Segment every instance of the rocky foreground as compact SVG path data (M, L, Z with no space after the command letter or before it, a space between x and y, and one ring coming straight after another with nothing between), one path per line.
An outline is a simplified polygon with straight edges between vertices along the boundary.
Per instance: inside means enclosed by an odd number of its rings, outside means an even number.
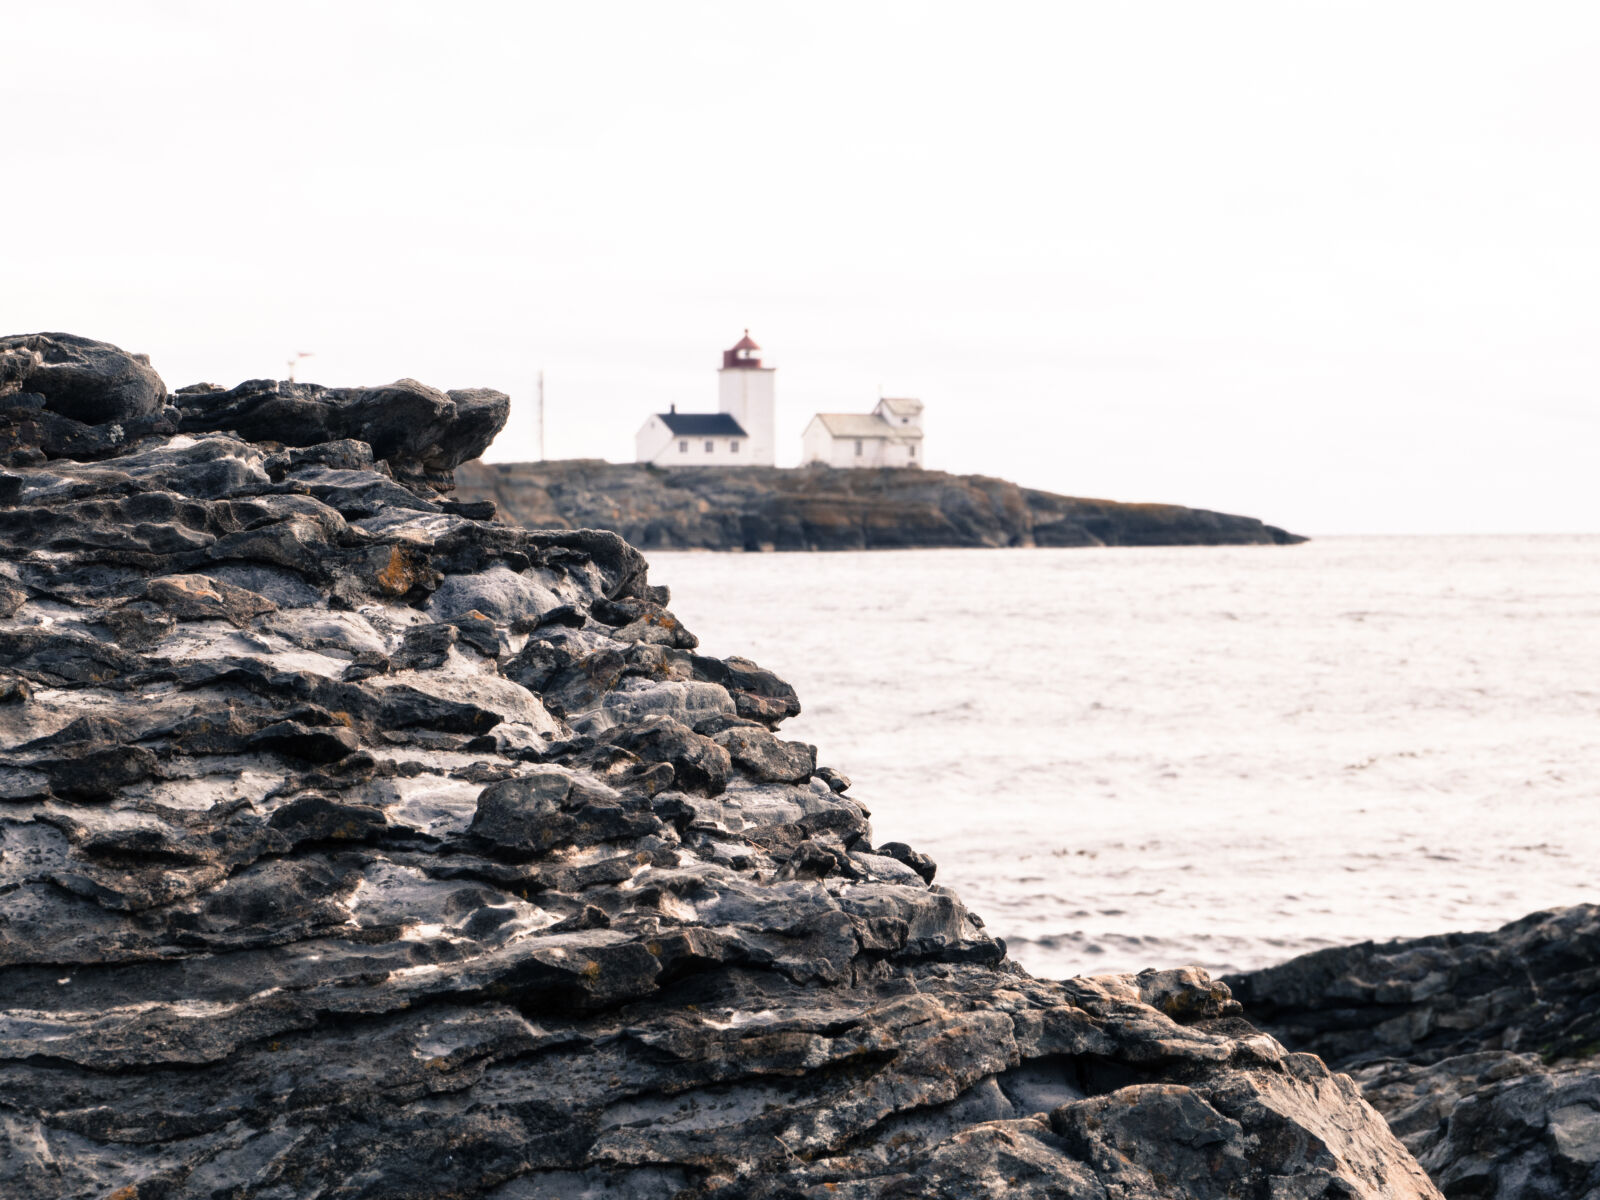
M1530 916L1494 932L1457 934L1325 950L1227 981L1251 1017L1288 1045L1317 1054L1336 1069L1348 1071L1449 1197L1481 1197L1490 1200L1597 1200L1600 1196L1600 907L1586 905Z
M995 478L906 469L840 470L820 465L795 469L762 467L662 469L640 464L612 464L597 459L505 464L464 463L455 474L462 497L495 503L506 520L531 528L607 528L642 549L773 550L846 550L951 547L1042 547L1291 544L1307 540L1252 518L1162 504L1131 504L1054 495Z
M877 840L847 781L777 731L800 706L788 685L750 661L702 655L635 550L610 532L517 529L436 491L504 422L506 398L490 391L442 393L411 381L365 390L263 381L169 392L145 361L88 340L37 334L0 340L0 1196L130 1200L451 1197L714 1197L1401 1198L1439 1194L1350 1081L1245 1024L1225 989L1192 970L1047 983L1024 974L909 845Z

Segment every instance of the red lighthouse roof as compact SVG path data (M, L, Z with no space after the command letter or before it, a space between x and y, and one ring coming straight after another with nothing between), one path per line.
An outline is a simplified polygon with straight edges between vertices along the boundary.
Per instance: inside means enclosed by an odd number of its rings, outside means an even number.
M749 335L747 328L741 340L723 354L723 369L733 368L758 369L762 367L761 359L757 357L760 347Z

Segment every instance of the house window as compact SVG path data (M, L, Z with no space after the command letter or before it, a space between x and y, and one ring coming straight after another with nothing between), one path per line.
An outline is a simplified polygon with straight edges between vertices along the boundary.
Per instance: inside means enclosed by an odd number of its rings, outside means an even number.
M856 440L854 444L855 456L862 456L864 452L864 444L862 440Z
M707 454L712 453L714 449L714 442L708 439L704 444L704 449Z
M915 458L916 454L916 446L913 444L908 446L908 458Z
M729 450L733 453L738 453L741 444L736 440L731 440L729 444Z
M688 451L689 444L687 440L679 440L679 453L687 453Z

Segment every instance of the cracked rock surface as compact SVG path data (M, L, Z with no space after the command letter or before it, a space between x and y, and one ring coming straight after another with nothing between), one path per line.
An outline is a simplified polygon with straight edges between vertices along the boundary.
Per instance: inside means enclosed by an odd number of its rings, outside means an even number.
M1338 1069L1350 1072L1447 1196L1510 1200L1600 1200L1600 906L1581 905L1532 915L1492 932L1454 934L1381 944L1368 943L1313 952L1272 968L1227 980L1252 1018L1291 1046L1316 1053Z
M1245 1024L1225 988L1192 969L1050 983L1024 974L908 844L879 844L849 782L780 730L800 706L792 688L754 662L705 656L636 551L610 532L514 529L432 487L505 419L499 394L264 384L188 389L128 417L117 351L80 370L107 379L103 410L75 391L70 414L33 386L32 350L6 359L0 412L0 1067L0 1196L131 1200L449 1197L725 1197L1400 1198L1439 1195L1350 1081Z

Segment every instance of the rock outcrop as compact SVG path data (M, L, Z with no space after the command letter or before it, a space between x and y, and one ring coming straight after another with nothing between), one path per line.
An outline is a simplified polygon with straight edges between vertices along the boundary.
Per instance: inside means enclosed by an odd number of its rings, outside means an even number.
M791 469L760 467L664 469L592 459L510 464L465 463L455 474L462 497L495 502L506 519L528 527L585 527L610 529L641 549L780 550L848 550L927 547L1290 544L1306 540L1252 518L1161 504L1132 504L1067 497L1021 487L1001 479L911 469L841 470L820 466Z
M180 410L178 425L181 432L206 432L224 428L249 441L273 441L300 448L335 445L352 438L370 447L369 458L385 462L394 476L450 491L454 467L483 453L508 418L510 402L505 394L487 389L442 392L407 378L386 386L367 388L325 388L320 385L255 379L226 390L209 384L183 388L174 399Z
M39 406L69 419L90 424L135 420L156 416L168 401L165 386L144 355L130 355L109 344L68 334L48 333L0 338L0 401L15 408Z
M1349 1071L1448 1196L1509 1200L1592 1200L1600 1195L1600 907L1586 905L1532 915L1490 933L1455 934L1382 944L1369 943L1314 952L1278 966L1227 980L1250 1016L1288 1045L1318 1054L1332 1066Z
M516 529L430 491L430 469L493 431L493 407L396 385L391 400L435 412L438 443L399 433L379 401L294 385L181 392L135 437L79 405L81 457L33 401L0 401L0 896L0 1195L22 1199L537 1197L1211 1197L1436 1198L1434 1188L1348 1081L1241 1022L1226 990L1192 969L1050 983L1027 976L910 846L878 843L850 783L780 731L799 704L789 686L753 662L704 656L635 550L611 532ZM287 424L305 405L319 413L316 444Z

